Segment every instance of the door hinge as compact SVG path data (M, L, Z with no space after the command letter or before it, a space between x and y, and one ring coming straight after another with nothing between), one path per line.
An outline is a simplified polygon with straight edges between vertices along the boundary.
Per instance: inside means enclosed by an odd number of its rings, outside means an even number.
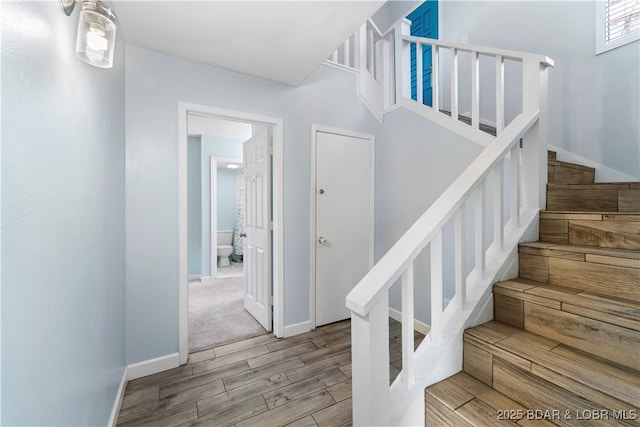
M519 141L519 145L520 149L523 149L523 138L520 138Z
M274 222L270 220L269 222L268 220L268 229L271 231L273 231L274 227Z
M269 155L273 155L274 153L274 146L273 144L269 144L268 147L267 151Z
M275 305L274 304L274 300L273 296L269 296L268 304L271 306Z

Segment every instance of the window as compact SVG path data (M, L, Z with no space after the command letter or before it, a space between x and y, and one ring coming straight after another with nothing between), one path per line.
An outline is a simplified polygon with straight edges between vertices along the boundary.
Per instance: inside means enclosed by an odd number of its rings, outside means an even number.
M596 55L640 39L640 0L599 0L595 2L596 4Z

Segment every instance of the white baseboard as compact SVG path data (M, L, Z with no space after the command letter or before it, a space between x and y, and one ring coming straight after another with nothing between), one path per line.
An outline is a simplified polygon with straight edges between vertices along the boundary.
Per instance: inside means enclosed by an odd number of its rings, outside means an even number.
M549 150L557 152L557 160L573 163L595 168L595 182L629 182L638 181L639 177L635 177L615 170L599 163L592 161L569 152L557 147L549 145Z
M425 323L418 320L414 318L414 330L415 330L425 335L427 335L431 327ZM401 322L402 320L402 312L391 307L389 307L389 316L396 321Z
M117 392L112 410L109 421L107 425L109 427L116 427L118 417L119 413L122 403L124 395L125 388L127 380L127 368L125 367L119 387Z
M133 364L127 366L127 381L139 378L174 368L179 367L179 353L175 353Z
M290 337L296 335L297 335L311 331L311 321L306 321L298 323L284 326L284 335L283 333L284 338Z
M188 281L200 280L201 279L201 275L197 274L195 275L189 275L188 277Z

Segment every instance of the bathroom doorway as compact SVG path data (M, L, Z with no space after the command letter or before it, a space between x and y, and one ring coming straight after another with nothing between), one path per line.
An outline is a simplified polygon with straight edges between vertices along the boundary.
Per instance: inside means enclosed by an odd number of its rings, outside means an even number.
M243 143L258 133L267 129L272 133L272 127L260 123L246 122L199 114L187 114L187 216L188 242L187 327L187 352L191 353L210 349L240 340L267 333L266 329L259 324L244 307L247 293L244 262L245 213L244 204L245 200L243 173ZM184 339L181 326L181 362ZM181 300L181 322L183 317ZM271 288L268 294L273 295Z

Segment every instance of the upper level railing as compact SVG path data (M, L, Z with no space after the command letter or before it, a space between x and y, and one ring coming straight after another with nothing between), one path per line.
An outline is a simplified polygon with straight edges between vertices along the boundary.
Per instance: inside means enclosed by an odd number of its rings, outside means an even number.
M353 396L353 425L390 425L396 423L415 399L420 399L427 380L423 371L433 366L423 366L428 358L438 354L438 347L446 335L460 333L474 305L494 281L498 271L545 203L546 161L546 117L547 69L554 63L545 56L447 42L410 36L406 19L389 32L381 34L370 21L353 37L354 55L359 60L352 63L359 76L359 94L370 96L366 102L373 111L384 111L401 106L409 108L486 147L464 172L429 208L379 261L348 295L346 303L352 312ZM402 371L390 387L388 338L389 292L399 279L402 297ZM414 351L414 286L427 286L430 293L430 331L418 349ZM414 281L414 266L421 261L427 263L431 273ZM482 124L495 128L495 138L482 131ZM378 95L371 95L362 88L363 80L371 92L379 86ZM430 60L431 66L427 73L420 72L425 60ZM505 65L508 61L510 85L505 85ZM453 226L453 236L445 237L446 226ZM445 239L454 252L445 256ZM449 304L445 303L445 292L454 294ZM487 67L494 72L487 78Z
M537 64L553 67L553 61L542 55L456 43L410 36L410 21L404 19L383 34L370 19L329 58L328 62L350 68L358 72L358 93L372 112L381 120L384 113L400 106L404 106L422 114L442 125L448 126L485 147L493 138L468 129L480 130L499 135L508 123L525 110L521 109L529 100L522 99L530 93L524 86L528 80L524 74L533 70L537 74ZM425 62L432 64L424 74L415 72L422 69Z

